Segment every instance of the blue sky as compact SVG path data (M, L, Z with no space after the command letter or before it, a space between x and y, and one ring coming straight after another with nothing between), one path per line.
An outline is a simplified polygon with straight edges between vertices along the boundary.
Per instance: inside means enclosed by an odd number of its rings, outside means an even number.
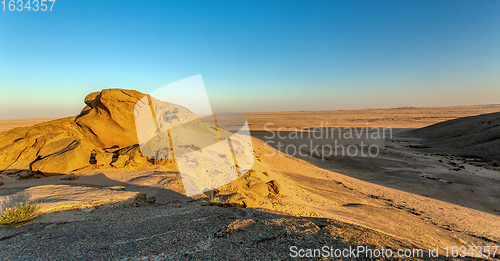
M500 103L500 0L365 1L109 1L88 0L84 1L57 0L52 12L0 11L0 118L60 117L78 114L82 107L85 94L107 88L122 88L150 92L169 83L198 74L202 76L214 111L270 111L323 110L417 106L432 106Z

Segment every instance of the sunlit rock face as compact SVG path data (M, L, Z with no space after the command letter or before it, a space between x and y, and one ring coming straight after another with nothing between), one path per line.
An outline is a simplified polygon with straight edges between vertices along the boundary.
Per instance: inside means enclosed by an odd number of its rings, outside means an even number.
M132 90L110 89L106 89L99 93L91 93L85 99L86 106L77 118L75 122L85 131L85 135L92 140L95 145L101 148L106 148L114 146L123 147L130 146L138 143L135 129L134 114L134 105L142 98L146 95Z
M32 171L43 171L46 175L61 174L66 174L72 171L86 166L92 151L95 147L92 143L88 142L80 127L74 122L75 118L71 117L44 123L30 127L16 128L4 133L0 139L0 159L0 170L4 174L15 174L19 172L27 170Z
M23 178L30 177L29 173L35 173L47 176L58 174L68 174L76 170L109 167L133 169L167 161L176 164L184 184L186 195L190 196L214 189L232 181L248 171L253 164L253 151L246 118L226 115L219 116L221 124L217 125L214 115L198 116L185 107L156 99L148 95L135 91L118 89L108 89L90 94L85 98L86 106L78 116L51 121L30 127L16 128L0 135L0 170L2 174L13 175L23 174ZM225 130L225 125L233 131Z
M122 148L132 146L138 143L135 129L134 112L134 106L145 94L136 91L116 89L107 89L100 92L91 93L85 99L86 106L78 116L65 118L47 122L30 127L16 128L4 133L0 134L0 159L0 170L5 174L15 174L22 171L42 172L44 175L67 174L75 170L81 169L92 165L91 160L92 155L107 148L116 147Z

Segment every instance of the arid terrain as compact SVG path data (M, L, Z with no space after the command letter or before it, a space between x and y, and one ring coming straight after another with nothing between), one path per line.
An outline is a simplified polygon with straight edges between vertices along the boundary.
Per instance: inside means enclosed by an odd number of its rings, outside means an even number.
M320 127L322 122L324 127L328 126L345 127L380 127L403 128L420 128L441 122L459 118L496 112L500 112L500 105L494 105L463 106L443 107L433 107L417 108L411 107L376 109L350 110L312 111L277 112L261 113L244 113L248 119L250 127L253 131L260 131L265 130L264 126L269 123L274 123L274 126L268 125L268 129L275 130L280 127Z
M439 248L440 259L446 260L445 247L470 247L500 245L500 171L494 157L482 155L458 155L453 145L462 142L455 140L437 145L431 134L439 130L414 129L463 117L499 112L500 106L484 106L383 109L348 111L255 113L246 114L252 134L254 164L248 173L212 192L186 198L179 170L171 160L147 160L130 134L133 127L133 113L128 106L142 97L138 92L110 90L106 92L90 94L85 100L87 105L79 116L41 123L33 127L24 127L0 134L1 177L0 196L4 206L15 201L30 200L42 203L42 215L20 226L0 226L0 247L4 259L52 259L203 260L238 260L249 259L272 260L291 259L290 246L315 249L326 245L338 249L361 246L372 248L419 249ZM289 136L294 128L334 127L393 127L393 135L379 139L338 139L344 147L364 141L379 148L380 152L374 157L325 155L324 149L316 153L306 148L294 157L279 152L269 141L279 142L298 148L312 139L307 135L297 139ZM19 120L0 127L6 129L34 124ZM487 130L498 131L499 117L494 115ZM313 138L315 145L331 144L334 138ZM500 137L493 134L489 140L479 142L493 142ZM280 127L285 138L274 135ZM346 260L372 260L368 257L352 258ZM478 259L477 255L463 259ZM460 129L453 124L451 130ZM426 255L414 259L427 259ZM312 260L323 260L316 256Z

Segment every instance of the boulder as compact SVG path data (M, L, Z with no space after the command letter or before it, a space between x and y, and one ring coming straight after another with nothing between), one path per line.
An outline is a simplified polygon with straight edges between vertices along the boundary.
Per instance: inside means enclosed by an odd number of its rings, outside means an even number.
M253 192L261 196L265 196L269 194L268 187L268 185L261 179L257 177L253 176L247 176L246 179L248 183L247 184L248 189Z
M144 157L141 152L139 147L135 147L134 149L128 152L135 166L136 165L142 165L148 163L148 158Z
M65 149L56 153L50 155L33 162L31 166L33 171L40 171L46 175L64 174L68 174L75 170L88 166L90 157L92 151L95 147L87 142L83 142L82 140L79 140L75 143L74 143Z
M281 187L279 183L275 180L272 180L268 182L267 183L269 191L270 192L275 195L280 195L281 191Z
M4 171L4 174L11 172L19 172L16 170L29 170L31 164L35 161L48 155L56 153L65 149L72 142L85 137L78 131L79 127L74 122L74 117L70 117L43 123L30 127L12 129L5 134L0 140L0 171ZM66 143L62 144L58 141L62 139L66 139Z
M146 202L150 204L154 204L156 201L156 197L148 197L147 194L143 193L140 193L132 200L131 205L134 206L139 207L141 204Z
M29 137L31 138L22 139L4 148L1 153L4 157L4 161L2 162L6 165L2 165L2 169L4 169L4 174L15 173L20 171L18 170L28 170L31 164L37 157L38 151L42 148L45 143L45 139L41 138L33 138Z
M78 141L74 138L57 136L59 137L57 137L49 141L39 150L38 155L38 156L43 157L45 157L51 155L60 151L62 151Z
M269 192L267 184L263 182L259 183L257 183L250 186L249 189L255 193L262 196L265 196L269 194Z
M33 176L33 172L32 172L28 170L24 170L18 173L18 180L27 179L32 177Z
M34 171L36 172L32 172L32 177L35 178L41 178L46 176L40 171Z
M135 127L134 108L136 103L146 95L132 90L110 89L106 89L99 93L91 93L84 99L87 106L83 110L81 114L77 117L75 122L85 131L87 136L100 148L108 148L113 146L126 147L134 144L138 144L137 136Z
M128 155L119 155L117 161L113 162L111 165L114 167L119 169L124 168L129 160L130 156Z
M112 163L113 157L113 153L104 152L99 151L98 153L97 151L95 158L97 166L98 165L109 165Z
M19 156L29 145L25 144L27 143L23 141L17 141L15 142L10 144L2 148L0 148L0 158L3 160L0 160L0 170L4 171L5 170L15 162ZM6 174L8 173L3 173Z

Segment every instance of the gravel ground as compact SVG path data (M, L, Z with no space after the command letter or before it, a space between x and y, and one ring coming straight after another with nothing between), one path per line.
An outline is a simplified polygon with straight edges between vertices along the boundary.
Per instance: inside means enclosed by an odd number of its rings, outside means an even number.
M341 249L367 244L371 248L386 246L411 248L411 245L380 233L357 226L329 219L294 217L265 212L255 209L229 207L203 206L198 202L164 205L145 205L138 207L104 207L96 209L92 208L45 214L28 223L15 227L0 227L0 251L2 260L276 260L301 259L291 257L290 247L294 246L304 249L326 246ZM352 258L352 260L371 260L367 258ZM322 260L320 256L311 260Z

